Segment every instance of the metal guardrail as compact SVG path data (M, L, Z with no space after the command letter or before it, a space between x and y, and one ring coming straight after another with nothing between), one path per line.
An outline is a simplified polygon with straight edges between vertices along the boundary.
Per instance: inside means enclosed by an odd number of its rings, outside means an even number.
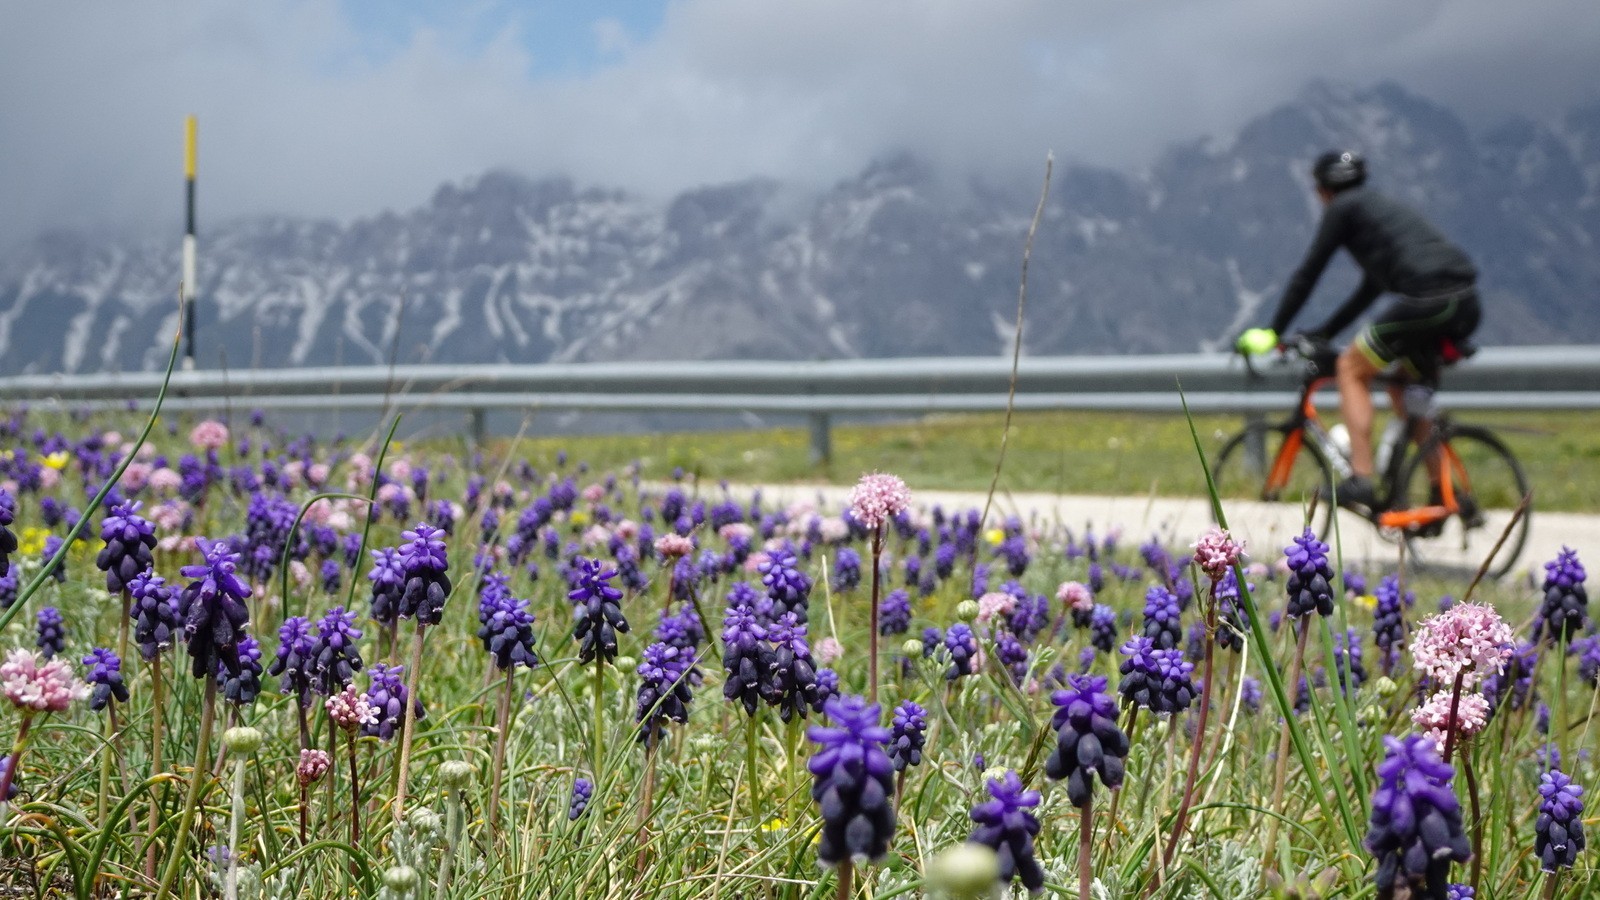
M174 410L215 410L225 400L236 405L279 410L460 410L469 413L475 438L484 437L486 411L540 409L607 411L752 412L804 415L810 419L813 458L829 458L831 418L836 415L999 411L1006 407L1011 361L1001 358L905 358L803 362L717 361L516 365L327 367L226 372L218 370L174 372L167 405ZM1260 380L1249 380L1238 360L1224 353L1182 355L1024 358L1019 365L1015 406L1021 410L1103 410L1156 412L1180 410L1180 385L1191 411L1257 413L1289 408L1300 384L1297 366L1267 366ZM1600 409L1600 346L1486 348L1445 374L1443 401L1454 409ZM149 407L162 381L158 372L0 377L0 402L49 402L96 407L127 405Z

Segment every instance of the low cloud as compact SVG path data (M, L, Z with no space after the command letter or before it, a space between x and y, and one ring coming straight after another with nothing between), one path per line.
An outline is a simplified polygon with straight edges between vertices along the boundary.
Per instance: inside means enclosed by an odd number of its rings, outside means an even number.
M855 173L872 157L903 148L958 167L1034 177L1047 150L1071 160L1138 169L1173 141L1224 134L1319 78L1363 84L1393 78L1484 125L1513 113L1548 119L1595 97L1600 78L1600 21L1590 0L1518 4L1495 0L1352 0L1329 6L1246 0L1161 5L1009 0L979 4L946 0L787 0L677 0L652 34L632 34L621 22L598 19L588 33L596 65L585 73L536 76L524 22L499 14L495 32L482 36L483 16L451 26L417 26L404 41L374 53L372 39L330 4L293 1L68 5L0 0L0 241L4 245L51 226L177 228L181 214L181 118L192 111L201 118L204 220L262 212L347 217L421 203L439 183L501 166L536 176L553 172L659 195L702 184L766 174L820 185Z

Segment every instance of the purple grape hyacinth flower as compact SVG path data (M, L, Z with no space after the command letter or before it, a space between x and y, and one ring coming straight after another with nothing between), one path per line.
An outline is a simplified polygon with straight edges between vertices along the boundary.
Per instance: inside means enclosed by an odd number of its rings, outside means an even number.
M593 793L593 784L589 779L582 777L577 777L574 782L572 793L569 803L569 821L574 821L581 817L585 812Z
M294 695L301 708L310 708L315 654L314 647L315 640L309 620L302 616L294 616L286 619L279 628L279 646L274 660L267 673L280 679L280 693Z
M121 674L121 659L112 651L105 648L95 648L81 661L87 670L86 681L91 687L89 706L91 710L98 711L105 708L111 702L126 703L130 696Z
M154 662L161 652L171 646L180 629L182 620L176 597L162 578L146 570L128 583L128 590L132 600L130 615L133 620L133 638L139 646L141 657L147 662Z
M687 723L692 696L687 674L693 660L692 653L662 642L656 642L646 648L637 670L641 680L637 695L636 720L640 727L638 740L651 750L658 745L668 722Z
M619 603L624 594L609 583L617 574L615 570L606 570L598 559L580 559L578 586L567 595L575 605L573 637L579 644L579 661L585 663L598 659L603 662L609 662L615 658L618 651L616 633L628 633L629 625L621 611Z
M1539 635L1547 633L1550 641L1573 640L1583 628L1587 619L1586 573L1574 550L1563 546L1556 559L1545 564L1547 574L1542 585L1543 599L1538 615L1534 641L1539 642Z
M1152 641L1158 649L1170 649L1178 647L1182 638L1181 607L1177 597L1163 586L1155 585L1147 591L1144 612L1143 634Z
M1117 705L1106 691L1107 680L1104 676L1068 675L1067 688L1053 693L1051 699L1057 708L1050 725L1057 732L1057 745L1046 762L1046 775L1053 780L1067 779L1069 801L1081 809L1090 802L1095 777L1110 790L1120 787L1123 781L1129 741L1117 724Z
M400 560L405 580L398 610L400 618L416 617L419 626L433 626L441 622L443 606L451 591L451 583L447 573L448 561L441 531L426 523L420 523L411 530L403 532L402 537L408 543L401 548Z
M1557 769L1542 774L1539 789L1541 800L1538 816L1535 823L1535 853L1539 858L1542 872L1553 873L1563 868L1572 868L1586 845L1582 818L1583 804L1582 800L1583 788L1573 782L1569 776Z
M367 692L368 703L377 714L376 722L363 724L362 735L386 741L391 740L400 730L406 715L414 715L419 722L425 717L425 711L419 700L409 698L404 681L404 666L375 663L367 669L370 682Z
M238 643L249 620L248 610L243 601L251 596L251 587L234 575L240 557L225 541L212 541L202 537L196 540L205 557L205 564L185 566L180 571L184 577L196 579L187 586L179 597L179 613L184 623L183 633L192 662L192 675L198 679L212 677L219 661L231 674L239 673Z
M879 614L879 631L881 636L888 636L905 633L909 630L912 614L909 593L903 589L897 589L888 593L880 603Z
M8 526L13 525L15 502L10 493L0 487L0 576L8 575L10 568L10 556L18 551L18 540Z
M372 586L370 616L380 624L387 626L393 625L398 619L401 599L406 583L405 570L399 549L394 548L383 548L369 552L375 562L367 577Z
M807 639L807 630L794 613L788 612L767 628L767 638L774 644L770 677L765 686L764 699L779 710L780 717L786 723L797 717L804 719L811 708L821 709L816 684L815 664L812 658Z
M946 673L947 680L953 681L960 677L972 675L974 671L973 663L979 649L977 639L970 627L963 623L958 622L951 625L945 634L943 643L951 658L951 667Z
M36 645L40 650L45 659L52 659L59 653L64 652L65 642L65 631L63 619L59 611L54 607L47 606L40 609L36 617Z
M848 859L856 862L875 861L884 857L896 823L892 804L894 767L883 747L891 738L891 731L880 724L881 707L855 695L830 700L823 709L833 727L811 726L807 731L807 738L821 747L806 764L814 779L811 796L820 806L822 825L818 841L818 857L823 865L832 867Z
M1285 549L1290 574L1287 585L1288 597L1288 613L1291 617L1300 618L1314 611L1325 617L1333 614L1333 573L1328 561L1328 546L1319 540L1308 527L1301 535L1294 538L1292 544Z
M909 767L920 765L928 726L926 709L911 700L904 700L896 707L891 724L891 736L888 752L895 769L898 773Z
M105 572L107 590L113 594L120 594L137 575L151 568L157 540L153 524L137 515L138 503L112 507L102 521L101 536L105 544L96 559L96 566Z
M539 663L533 647L535 615L529 610L529 600L512 597L508 591L498 590L485 593L480 603L480 618L482 622L477 635L498 669L505 671L517 666L534 669Z
M262 673L260 645L255 638L247 634L239 639L237 646L239 670L231 673L219 660L216 676L218 686L226 700L240 706L252 704L260 693L260 677Z
M798 561L794 553L781 548L758 566L762 582L773 605L771 616L774 620L787 612L794 612L800 622L807 622L808 602L812 585L810 579L798 568Z
M1018 879L1030 893L1038 893L1044 888L1044 873L1034 854L1034 839L1041 827L1039 820L1029 811L1041 803L1041 793L1034 790L1026 790L1015 771L1007 770L1000 778L988 780L987 787L992 798L973 807L970 814L977 826L968 838L969 842L983 845L995 850L998 857L999 882L1004 885Z
M754 715L760 698L770 693L769 684L775 662L775 656L766 628L759 623L748 605L740 604L729 608L725 617L722 636L724 641L723 662L726 674L724 685L724 697L730 701L739 700L748 715Z
M363 631L355 627L356 615L353 611L347 611L340 605L329 610L318 623L311 647L311 672L313 689L322 696L332 696L339 693L354 680L355 674L363 665L358 646Z
M1117 618L1113 608L1104 604L1094 604L1089 617L1090 644L1102 652L1109 653L1115 651L1118 632Z
M1398 885L1405 885L1415 896L1447 897L1451 861L1465 862L1471 855L1458 801L1450 785L1455 770L1439 758L1434 740L1424 735L1412 735L1402 739L1384 736L1386 758L1376 767L1379 782L1373 796L1369 830L1363 843L1378 861L1376 881L1379 897L1391 896Z

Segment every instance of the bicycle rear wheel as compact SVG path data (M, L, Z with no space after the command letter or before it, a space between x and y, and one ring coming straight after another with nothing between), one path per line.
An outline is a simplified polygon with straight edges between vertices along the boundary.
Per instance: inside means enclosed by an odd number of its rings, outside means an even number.
M1532 510L1526 511L1496 552L1493 547L1505 532L1517 507L1530 488L1521 466L1509 449L1491 431L1475 426L1450 424L1443 435L1445 458L1455 493L1464 514L1454 515L1435 526L1437 534L1410 533L1405 536L1408 552L1419 565L1434 568L1461 568L1470 576L1488 559L1487 577L1500 578L1509 572L1519 559L1528 535ZM1405 508L1419 508L1437 502L1423 453L1414 453L1406 466L1401 497Z
M1327 501L1333 482L1331 467L1318 449L1301 438L1301 432L1289 426L1258 423L1248 426L1225 443L1214 459L1212 473L1219 497L1225 503L1243 501L1272 501L1295 504L1304 510L1316 505L1310 526L1319 539L1326 540L1330 531L1332 506ZM1273 493L1267 490L1268 479L1286 440L1299 441L1299 446L1292 458L1292 467L1283 486Z

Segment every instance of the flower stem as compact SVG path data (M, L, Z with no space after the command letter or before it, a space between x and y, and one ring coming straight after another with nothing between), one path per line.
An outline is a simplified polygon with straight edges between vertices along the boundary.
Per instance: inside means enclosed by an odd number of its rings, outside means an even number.
M592 730L591 735L592 765L595 789L600 790L600 775L603 757L603 744L604 660L596 653L594 676L592 711Z
M460 845L463 831L462 790L450 789L446 794L447 817L446 822L446 849L440 864L435 893L438 897L446 897L451 878L453 865Z
M150 664L152 683L151 752L151 775L164 773L163 735L164 713L161 658L158 654ZM154 880L156 872L156 855L155 836L160 817L160 801L153 790L150 797L150 819L147 825L145 874L148 880Z
M1472 837L1472 854L1470 884L1476 893L1481 880L1482 864L1483 855L1482 851L1484 823L1480 802L1480 793L1474 768L1472 764L1472 755L1470 751L1463 751L1462 765L1468 789L1468 793L1473 820Z
M1291 736L1291 724L1287 715L1281 727L1275 760L1274 781L1270 809L1277 814L1282 815L1282 804L1287 772L1288 755ZM1289 691L1297 691L1309 630L1308 622L1291 620L1291 626L1297 633L1296 650L1291 662L1284 684ZM1276 847L1280 820L1275 814L1268 823L1268 835L1266 843L1266 859L1262 868L1263 877L1271 870L1270 861ZM1270 660L1265 663L1270 666Z
M751 792L752 804L752 816L758 818L761 811L760 792L760 782L757 772L757 761L758 723L759 707L757 713L750 715L747 719L746 738L746 760L748 772L748 780Z
M361 834L360 807L360 787L358 767L356 738L354 732L350 730L347 734L347 746L350 768L350 794L351 810L350 839L352 846L358 846Z
M504 680L504 689L499 700L496 722L497 731L493 759L491 790L488 802L487 815L487 823L490 834L495 833L498 822L505 755L509 728L510 705L513 692L515 666L507 668Z
M1446 737L1443 755L1443 761L1447 764L1451 763L1455 746L1457 730L1459 700L1464 679L1464 672L1458 672L1453 682L1451 702L1446 723Z
M878 698L879 666L878 652L879 630L878 624L881 583L880 564L883 540L883 525L880 524L874 531L872 537L872 579L869 640L869 669L868 702L875 704Z
M1163 868L1170 867L1177 847L1185 830L1188 814L1193 801L1194 787L1204 746L1214 684L1214 658L1216 618L1216 604L1214 595L1207 608L1204 668L1204 683L1195 736L1193 740L1184 788L1172 834L1163 854Z
M838 865L838 887L837 896L838 900L849 900L851 894L853 869L851 860L847 858Z
M9 810L9 804L6 798L10 792L10 788L19 769L33 717L32 710L24 710L17 737L12 747L4 773L0 775L0 824L5 823Z
M247 756L241 753L236 755L234 766L228 849L228 858L225 879L225 900L238 900L238 860L240 852L240 833L245 810L245 788Z
M185 852L190 832L199 802L203 783L206 779L209 744L215 718L217 684L215 678L206 678L200 729L186 802L172 848L168 852L167 862L156 895L156 900L164 900L170 893Z
M418 622L409 668L406 673L407 689L402 711L402 731L397 788L393 804L393 814L396 822L402 821L404 804L406 797L409 778L409 767L415 717L412 709L404 707L414 706L426 626Z
M1108 822L1108 832L1102 847L1102 853L1109 854L1111 847L1111 842L1117 831L1117 813L1123 791L1121 787L1112 789L1112 800ZM1129 710L1129 724L1126 732L1130 748L1137 735L1137 727L1140 720L1138 716L1139 706L1132 706Z
M1078 856L1079 892L1079 900L1091 900L1092 876L1093 806L1092 793L1080 812L1080 822Z

